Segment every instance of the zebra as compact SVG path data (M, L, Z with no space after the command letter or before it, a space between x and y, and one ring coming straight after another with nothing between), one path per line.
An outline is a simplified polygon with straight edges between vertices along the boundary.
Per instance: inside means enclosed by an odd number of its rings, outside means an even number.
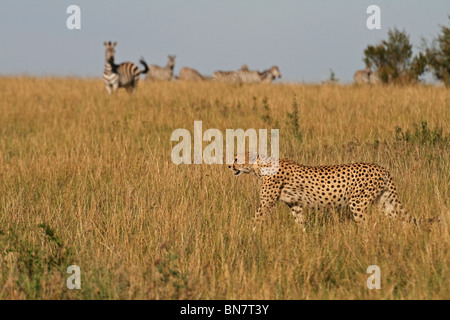
M242 69L237 71L237 74L240 82L245 83L257 83L261 82L266 83L270 83L277 78L281 78L282 77L278 67L276 66L272 66L271 68L266 70L262 72L254 71L247 70L247 71Z
M278 66L272 66L271 68L260 73L260 75L262 82L265 82L270 83L278 77L279 78L283 77L282 76L279 70Z
M155 65L151 65L149 69L149 71L146 77L146 79L156 81L170 81L173 77L173 71L175 63L175 60L176 56L174 55L168 55L169 60L166 66L167 67L162 67Z
M372 71L370 67L366 67L365 69L356 71L354 74L354 80L355 84L377 84L381 83L381 80L379 76L377 71Z
M370 73L369 78L369 83L372 84L380 84L382 82L380 76L379 78L379 73L378 71L374 71Z
M242 65L240 70L243 71L250 71L250 70L247 64L244 64Z
M357 70L354 74L354 80L355 84L368 84L370 80L370 74L371 70L370 67L367 67L363 70Z
M199 72L194 69L186 67L183 67L180 71L179 78L177 78L181 80L192 81L203 81L204 79L204 78Z
M144 70L139 70L138 66L133 63L129 62L124 62L118 65L114 63L115 46L117 45L117 42L111 43L111 41L107 42L105 40L104 45L106 48L105 63L105 67L103 75L103 79L105 83L106 89L109 94L116 92L118 88L123 87L130 93L134 92L138 83L140 74L148 73L149 68L147 64L143 58L140 59L140 63L144 66Z
M238 75L239 74L235 71L215 71L213 74L213 80L216 81L228 82L233 83L238 82L240 81Z
M245 83L257 83L261 82L261 78L259 72L257 71L243 70L241 69L236 72L238 78L240 82Z

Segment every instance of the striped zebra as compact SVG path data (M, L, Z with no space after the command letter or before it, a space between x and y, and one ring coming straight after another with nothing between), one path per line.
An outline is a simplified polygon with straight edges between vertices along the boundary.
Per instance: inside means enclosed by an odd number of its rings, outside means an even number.
M174 56L168 55L169 60L166 66L167 67L161 67L156 65L152 65L149 67L149 71L146 77L146 79L156 81L170 81L173 77L173 73L175 62L176 55L172 55Z
M239 82L239 78L237 72L235 71L215 71L213 74L213 80L216 81L227 82L234 83Z
M272 66L271 68L260 73L260 75L262 82L266 82L270 83L278 77L279 78L283 77L282 76L279 70L278 66Z
M244 70L241 69L236 72L238 78L240 82L245 83L258 83L262 81L260 75L258 71L254 71Z
M105 67L103 75L103 79L105 83L106 89L108 92L110 94L117 91L117 89L123 87L130 93L134 92L138 83L140 74L148 73L149 68L144 59L142 57L139 62L144 66L144 70L139 70L138 66L133 63L129 62L124 62L120 64L115 64L114 61L115 47L117 44L117 42L112 43L110 42L104 42L104 46L106 47L105 63Z
M257 83L261 82L266 83L270 83L277 78L281 78L281 74L278 67L276 66L272 66L271 68L262 72L247 70L249 71L241 70L243 69L237 71L237 74L240 82L245 83Z
M178 77L179 80L192 81L202 81L205 79L204 78L199 72L194 69L186 67L184 67L180 70L179 79Z
M378 71L372 71L369 76L369 83L372 84L376 85L382 83L381 78L380 79Z
M354 80L355 84L368 84L370 80L371 67L366 67L365 69L361 70L357 70L354 74Z
M380 79L377 71L372 71L370 67L366 67L365 69L356 71L354 74L354 80L355 84L377 84L381 83L381 79Z

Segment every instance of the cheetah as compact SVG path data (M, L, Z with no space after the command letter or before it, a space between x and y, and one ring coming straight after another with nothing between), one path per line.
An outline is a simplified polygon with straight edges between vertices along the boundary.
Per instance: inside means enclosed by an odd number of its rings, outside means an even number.
M399 200L396 188L388 171L379 165L367 163L359 163L325 166L304 166L288 159L279 159L279 164L274 166L271 162L271 158L247 153L235 156L233 164L227 165L236 177L244 173L255 175L262 180L260 191L260 203L254 219L257 224L271 213L277 201L280 200L289 206L297 224L305 231L303 210L307 208L320 209L349 207L355 222L365 222L367 218L367 208L376 201L378 210L393 218L398 218L409 223L418 224L423 221L414 218L405 211Z

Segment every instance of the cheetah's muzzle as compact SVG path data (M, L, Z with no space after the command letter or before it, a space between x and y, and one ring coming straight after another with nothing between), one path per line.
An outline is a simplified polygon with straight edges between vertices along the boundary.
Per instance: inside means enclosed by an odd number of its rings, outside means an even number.
M244 173L243 171L235 169L233 166L229 165L228 167L232 172L233 170L233 175L237 177L238 176L242 174L243 173Z

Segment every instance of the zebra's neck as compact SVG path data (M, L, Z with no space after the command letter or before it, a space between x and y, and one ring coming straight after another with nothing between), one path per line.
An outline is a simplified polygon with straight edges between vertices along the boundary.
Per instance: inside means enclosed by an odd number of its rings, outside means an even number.
M114 56L113 56L108 59L105 60L105 69L104 73L106 74L110 74L114 72L115 67L114 60Z
M174 65L169 62L166 66L166 70L167 69L172 72L173 72L174 66Z
M262 72L258 72L261 79L261 80L265 80L264 79L273 77L272 72L271 74L271 70L266 70Z

